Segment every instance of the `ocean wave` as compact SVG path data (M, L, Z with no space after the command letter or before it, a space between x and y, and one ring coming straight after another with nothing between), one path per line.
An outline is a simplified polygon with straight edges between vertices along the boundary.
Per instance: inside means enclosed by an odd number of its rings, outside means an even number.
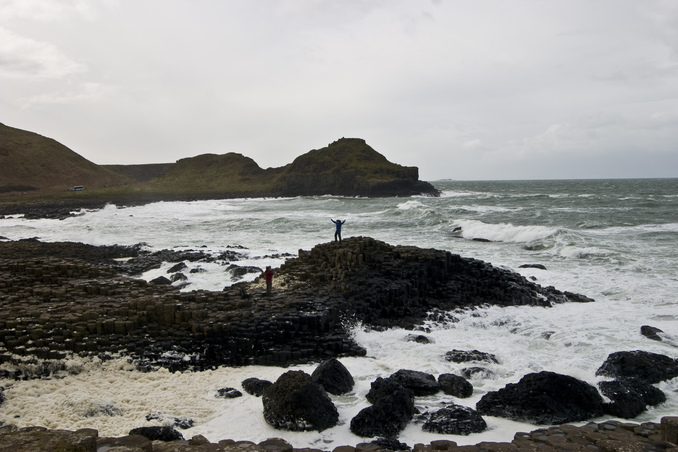
M532 226L516 226L509 223L490 224L474 220L464 220L456 222L457 226L461 227L461 237L468 239L482 239L501 242L524 243L541 240L559 233L560 229L551 227L531 225Z
M566 246L560 249L559 253L562 257L569 258L584 259L602 257L607 257L613 254L611 251L596 247L586 247L570 246Z
M405 210L415 209L417 208L426 207L424 204L419 201L414 200L410 200L403 203L398 204L397 207L398 209Z

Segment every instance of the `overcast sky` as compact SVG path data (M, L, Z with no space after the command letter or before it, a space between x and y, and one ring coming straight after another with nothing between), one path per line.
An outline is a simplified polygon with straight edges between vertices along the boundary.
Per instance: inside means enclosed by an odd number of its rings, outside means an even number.
M510 179L678 177L678 0L0 0L0 123L54 138L97 164L165 163L201 154L236 152L253 158L262 168L283 166L309 150L321 148L341 137L360 137L392 162L419 167L421 179Z

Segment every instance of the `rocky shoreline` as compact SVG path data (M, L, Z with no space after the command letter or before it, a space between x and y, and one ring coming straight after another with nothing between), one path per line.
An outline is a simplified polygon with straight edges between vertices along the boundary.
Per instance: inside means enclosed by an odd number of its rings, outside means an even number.
M610 421L599 423L589 423L583 426L563 425L537 429L530 432L517 432L511 442L482 442L475 445L458 446L456 442L448 440L439 440L426 444L404 445L391 441L378 441L362 443L352 446L343 445L333 448L331 452L371 452L409 450L416 452L435 452L439 451L464 452L578 452L678 452L678 417L663 417L660 423L647 423L639 424ZM13 426L2 426L0 430L0 452L52 452L57 451L104 452L325 452L321 449L297 448L280 438L272 438L257 444L249 441L223 440L213 444L202 436L195 436L187 440L181 439L163 440L147 432L134 433L123 437L99 437L96 429L85 429L74 431L46 429L42 427L17 428Z
M176 261L210 259L205 253L163 251L151 256L142 252L140 247L98 247L75 243L43 243L36 240L0 241L0 362L15 360L17 356L59 360L69 353L84 355L119 354L130 356L147 369L160 366L176 370L200 370L222 365L286 365L316 361L338 356L362 356L365 352L346 332L345 325L360 322L372 328L404 327L411 330L432 315L437 322L456 321L446 312L488 304L549 306L555 303L594 301L584 296L541 286L509 270L497 268L488 263L438 250L393 246L368 237L354 237L339 243L323 243L308 251L300 250L297 258L288 259L276 272L274 294L266 297L262 281L235 284L219 292L202 291L181 292L169 284L153 284L129 277L166 260ZM177 359L162 357L170 351ZM131 256L126 262L114 260Z
M225 366L257 365L286 366L301 363L321 362L312 376L300 371L288 371L275 382L252 390L243 381L243 388L252 395L261 396L267 423L282 430L323 430L337 424L336 409L326 393L339 394L352 390L352 378L335 357L365 355L365 350L354 342L346 326L360 322L364 327L380 329L399 327L411 330L412 341L426 343L424 320L441 323L456 322L453 312L488 305L545 307L567 302L594 302L588 297L541 286L514 272L481 261L438 250L388 244L368 237L352 237L341 242L320 244L289 259L277 270L273 294L267 296L262 279L236 284L218 292L202 291L180 292L167 278L151 283L131 277L164 262L175 262L172 278L181 272L183 262L216 259L199 251L145 251L143 247L91 246L78 243L43 243L35 239L0 242L0 378L20 380L46 378L65 370L65 358L75 355L105 360L118 356L127 357L139 371L152 371L163 367L175 371L198 371ZM341 446L340 451L412 448L397 442L398 433L414 419L434 433L467 435L487 428L481 415L496 416L532 424L561 425L518 435L511 444L483 443L468 450L667 450L674 447L659 436L669 427L608 422L578 427L568 425L608 415L629 420L667 399L653 384L678 376L678 359L640 351L612 353L596 374L613 379L599 384L600 392L611 401L605 403L597 388L568 376L545 372L525 375L520 381L484 395L474 409L453 404L434 412L418 413L414 398L442 391L456 398L466 398L474 391L464 376L445 374L435 376L405 369L374 381L367 399L371 404L351 420L351 431L360 437L385 439L351 448ZM6 444L28 444L32 441L64 441L63 436L82 443L72 450L194 450L293 450L292 446L276 439L267 446L229 441L214 445L199 437L186 441L172 428L148 427L136 433L161 436L170 443L150 443L130 449L102 444L95 429L76 432L49 431L38 428L21 429L8 425L0 429L0 452ZM451 350L441 359L472 364L468 372L482 371L482 362L497 362L493 355L476 350ZM413 449L425 451L459 449L452 441L439 441L426 446L417 444ZM240 396L234 388L223 388L223 397ZM340 374L344 376L343 390L332 392ZM237 251L227 252L219 260L237 260ZM323 380L323 367L332 369ZM624 449L627 440L635 449Z

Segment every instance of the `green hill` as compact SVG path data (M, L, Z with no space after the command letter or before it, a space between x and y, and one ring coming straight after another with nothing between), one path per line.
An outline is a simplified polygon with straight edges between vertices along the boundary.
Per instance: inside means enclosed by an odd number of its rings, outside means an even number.
M128 182L127 178L96 165L55 140L30 132L10 127L0 124L0 193L25 192L51 193L68 191L71 186L80 185L90 189L118 186Z
M31 202L76 206L90 206L108 203L131 204L159 201L251 197L334 195L375 197L384 196L407 196L421 194L438 195L437 190L428 183L418 180L418 168L393 164L359 138L342 138L321 149L311 150L284 167L263 169L252 159L237 153L207 154L179 160L175 163L144 165L96 165L56 141L37 134L5 126L0 123L0 202L24 204ZM81 184L86 190L72 193L68 188ZM27 196L17 197L15 192L22 192Z
M429 183L418 181L418 167L407 167L392 163L368 145L362 138L342 138L321 149L311 151L298 157L289 165L285 167L279 181L279 187L285 195L308 195L327 194L353 196L407 196L417 194L438 194Z
M263 169L253 160L240 154L232 153L221 155L208 154L180 160L160 176L150 181L147 186L157 193L191 192L197 194L211 193L217 195L246 197L251 196L289 196L320 195L371 196L408 196L416 194L438 194L430 184L418 180L418 168L406 167L389 162L385 157L366 144L365 140L356 138L342 138L321 149L310 151L296 158L292 163L280 168Z

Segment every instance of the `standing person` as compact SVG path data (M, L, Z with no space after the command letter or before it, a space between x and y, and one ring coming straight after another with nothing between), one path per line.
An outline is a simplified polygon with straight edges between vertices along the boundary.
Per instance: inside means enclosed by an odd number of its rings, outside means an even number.
M335 221L336 220L331 219L332 222L336 225L336 229L334 237L336 242L338 238L339 243L340 242L342 241L341 234L341 229L342 225L346 222L346 220L342 221L339 219Z
M265 277L266 283L266 295L270 297L272 286L272 280L274 273L270 266L269 267L268 265L263 273Z

